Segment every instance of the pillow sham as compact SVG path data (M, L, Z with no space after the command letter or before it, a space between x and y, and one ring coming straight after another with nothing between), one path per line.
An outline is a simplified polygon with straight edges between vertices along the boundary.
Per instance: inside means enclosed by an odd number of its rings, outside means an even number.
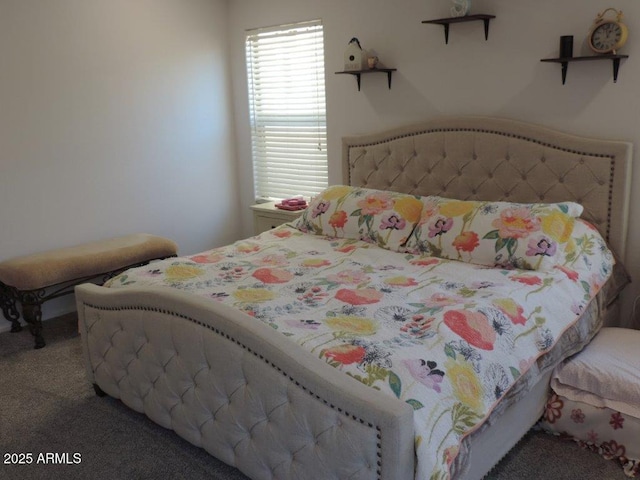
M407 250L428 254L442 258L462 261L481 265L534 270L550 270L564 255L563 249L570 240L576 220L584 209L578 203L568 202L549 204L528 204L507 202L465 201L432 196L424 199L423 215L406 246Z
M302 231L326 236L362 240L390 250L404 252L404 245L408 237L420 220L423 207L423 197L401 193L341 185L335 185L327 188L311 201L307 209L294 223L294 227Z

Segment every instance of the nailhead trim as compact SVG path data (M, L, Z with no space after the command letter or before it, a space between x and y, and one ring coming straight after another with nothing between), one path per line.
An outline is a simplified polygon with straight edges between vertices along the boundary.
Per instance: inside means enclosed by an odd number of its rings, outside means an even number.
M376 429L376 437L378 441L376 444L376 455L378 458L376 473L378 479L381 479L382 471L381 469L382 449L381 441L382 431L381 427L371 422L369 422L341 408L334 405L302 384L274 363L254 351L235 338L219 329L211 326L191 317L170 310L153 307L133 306L109 307L100 306L84 302L84 306L100 311L145 311L158 313L168 315L186 320L208 329L220 336L227 339L236 344L280 373L287 378L300 389L316 399L321 401L333 410L337 410L340 414L372 429Z

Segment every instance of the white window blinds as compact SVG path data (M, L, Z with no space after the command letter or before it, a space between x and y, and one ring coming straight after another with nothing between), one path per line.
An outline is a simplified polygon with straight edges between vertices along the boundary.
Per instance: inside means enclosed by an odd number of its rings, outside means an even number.
M257 199L281 199L297 195L314 196L326 187L328 182L326 146L326 128L323 29L320 20L290 25L247 31L246 49L255 192Z

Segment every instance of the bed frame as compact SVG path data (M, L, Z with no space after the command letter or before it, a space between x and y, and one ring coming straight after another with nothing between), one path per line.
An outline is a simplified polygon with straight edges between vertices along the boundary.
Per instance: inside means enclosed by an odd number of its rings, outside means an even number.
M116 398L232 466L253 479L290 478L414 479L414 436L411 406L397 399L379 394L300 349L291 348L291 342L269 327L225 305L168 289L139 288L111 289L84 284L75 289L88 377L98 391ZM618 255L624 256L631 166L631 143L577 137L512 120L477 117L460 117L435 120L382 133L343 139L344 184L455 198L536 202L577 201L585 207L584 217L594 223ZM490 425L471 435L463 446L472 452L457 478L481 479L541 416L547 395L548 379L553 365L548 365L543 380L528 388L529 393L498 416L492 415Z

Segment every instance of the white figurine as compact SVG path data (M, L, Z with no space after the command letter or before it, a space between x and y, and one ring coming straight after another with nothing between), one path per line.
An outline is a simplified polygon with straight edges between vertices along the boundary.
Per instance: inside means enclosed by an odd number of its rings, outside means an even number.
M451 15L454 17L461 17L467 15L470 9L471 4L471 0L453 0L453 5L451 8Z

